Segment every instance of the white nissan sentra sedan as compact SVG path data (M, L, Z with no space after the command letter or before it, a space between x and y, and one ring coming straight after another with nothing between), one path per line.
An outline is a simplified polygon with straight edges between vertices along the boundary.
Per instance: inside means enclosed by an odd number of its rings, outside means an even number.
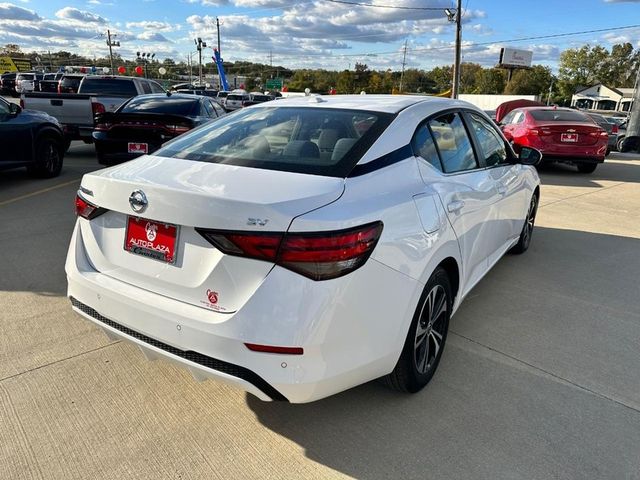
M518 158L497 128L482 111L465 102L431 97L358 95L294 98L247 108L185 134L151 155L83 176L76 200L77 219L66 263L69 297L75 311L108 332L137 344L149 358L162 357L184 365L199 379L212 378L241 388L264 400L310 402L380 377L399 391L416 392L429 382L441 358L451 317L470 290L507 251L522 253L529 247L539 198L539 178L533 166L540 160L540 152L525 147Z

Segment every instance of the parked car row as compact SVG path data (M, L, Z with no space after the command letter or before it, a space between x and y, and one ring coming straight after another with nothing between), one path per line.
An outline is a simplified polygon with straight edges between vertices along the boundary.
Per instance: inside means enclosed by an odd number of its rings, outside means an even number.
M0 93L6 95L17 96L23 93L37 92L60 93L77 93L80 82L86 75L82 74L46 73L45 74L32 72L22 73L5 73L0 76Z

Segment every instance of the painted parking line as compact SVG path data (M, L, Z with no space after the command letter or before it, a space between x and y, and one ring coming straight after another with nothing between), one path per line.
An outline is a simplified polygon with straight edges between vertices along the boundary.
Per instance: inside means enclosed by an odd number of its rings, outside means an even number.
M16 197L0 202L0 207L2 207L15 202L35 196L67 186L76 183L80 182L81 178L78 178L73 180L42 189L34 192Z

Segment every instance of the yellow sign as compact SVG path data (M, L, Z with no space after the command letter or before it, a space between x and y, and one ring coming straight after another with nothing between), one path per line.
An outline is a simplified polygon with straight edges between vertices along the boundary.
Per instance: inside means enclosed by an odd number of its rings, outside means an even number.
M0 57L0 73L15 72L27 72L32 70L32 66L30 60L26 59L13 59L9 57Z

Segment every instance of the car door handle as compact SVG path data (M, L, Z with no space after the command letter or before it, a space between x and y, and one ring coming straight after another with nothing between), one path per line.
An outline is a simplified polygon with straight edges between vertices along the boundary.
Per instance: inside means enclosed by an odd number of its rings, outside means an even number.
M448 204L447 206L447 210L451 213L457 212L461 210L464 206L465 205L464 201L463 201L457 200L459 201L454 201Z
M501 195L505 195L507 191L507 189L505 185L501 184L497 184L496 187L497 192Z

